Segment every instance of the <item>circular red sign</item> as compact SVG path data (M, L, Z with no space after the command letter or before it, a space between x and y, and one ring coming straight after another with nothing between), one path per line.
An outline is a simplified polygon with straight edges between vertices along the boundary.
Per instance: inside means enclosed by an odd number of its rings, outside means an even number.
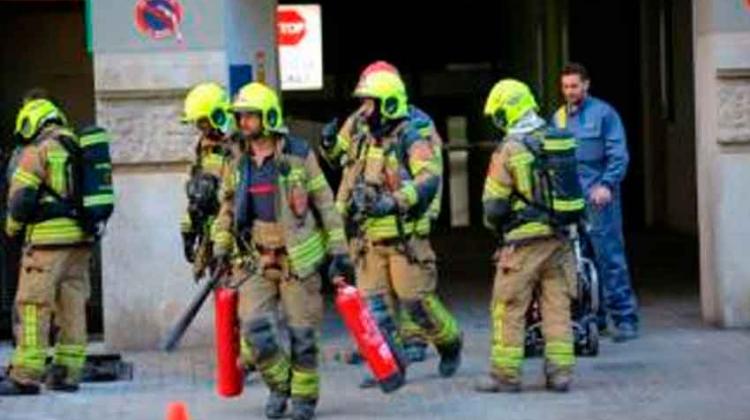
M295 10L288 9L286 10L280 10L277 15L278 44L282 46L293 46L298 44L303 39L306 34L306 20Z
M179 40L182 38L180 30L180 25L183 19L183 9L178 0L137 0L135 8L135 27L142 33L154 39L162 39L174 36Z

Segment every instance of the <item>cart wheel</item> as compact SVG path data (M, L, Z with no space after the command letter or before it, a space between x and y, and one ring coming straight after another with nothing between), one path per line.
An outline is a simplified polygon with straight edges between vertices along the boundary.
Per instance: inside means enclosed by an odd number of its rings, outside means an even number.
M588 323L586 330L587 336L586 344L582 350L582 355L592 357L597 356L599 352L599 333L597 323L592 321Z

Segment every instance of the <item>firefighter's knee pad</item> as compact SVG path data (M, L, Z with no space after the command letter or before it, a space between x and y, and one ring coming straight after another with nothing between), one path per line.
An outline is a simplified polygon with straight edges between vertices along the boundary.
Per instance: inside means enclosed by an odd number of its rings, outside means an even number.
M257 362L262 362L271 359L279 353L280 347L270 317L266 316L253 319L247 322L245 328L245 336L250 343L255 353Z
M310 369L315 369L317 365L318 350L316 333L313 328L300 328L290 327L291 345L292 361L293 365L303 368Z
M424 299L414 299L412 300L404 300L401 302L409 317L417 326L429 333L435 331L436 325L429 313L428 308Z

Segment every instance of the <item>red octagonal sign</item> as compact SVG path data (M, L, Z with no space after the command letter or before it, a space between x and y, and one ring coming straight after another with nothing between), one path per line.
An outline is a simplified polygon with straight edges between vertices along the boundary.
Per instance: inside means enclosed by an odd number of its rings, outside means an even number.
M277 14L277 20L278 42L279 46L293 46L298 44L304 37L306 33L306 21L296 10L286 9L284 10L279 10Z

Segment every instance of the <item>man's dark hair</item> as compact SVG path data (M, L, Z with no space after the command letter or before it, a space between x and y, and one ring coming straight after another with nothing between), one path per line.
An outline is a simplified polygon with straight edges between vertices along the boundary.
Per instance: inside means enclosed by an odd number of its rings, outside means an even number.
M586 81L590 80L588 72L582 64L574 62L570 62L563 67L561 72L561 76L574 75L578 75L582 81Z

